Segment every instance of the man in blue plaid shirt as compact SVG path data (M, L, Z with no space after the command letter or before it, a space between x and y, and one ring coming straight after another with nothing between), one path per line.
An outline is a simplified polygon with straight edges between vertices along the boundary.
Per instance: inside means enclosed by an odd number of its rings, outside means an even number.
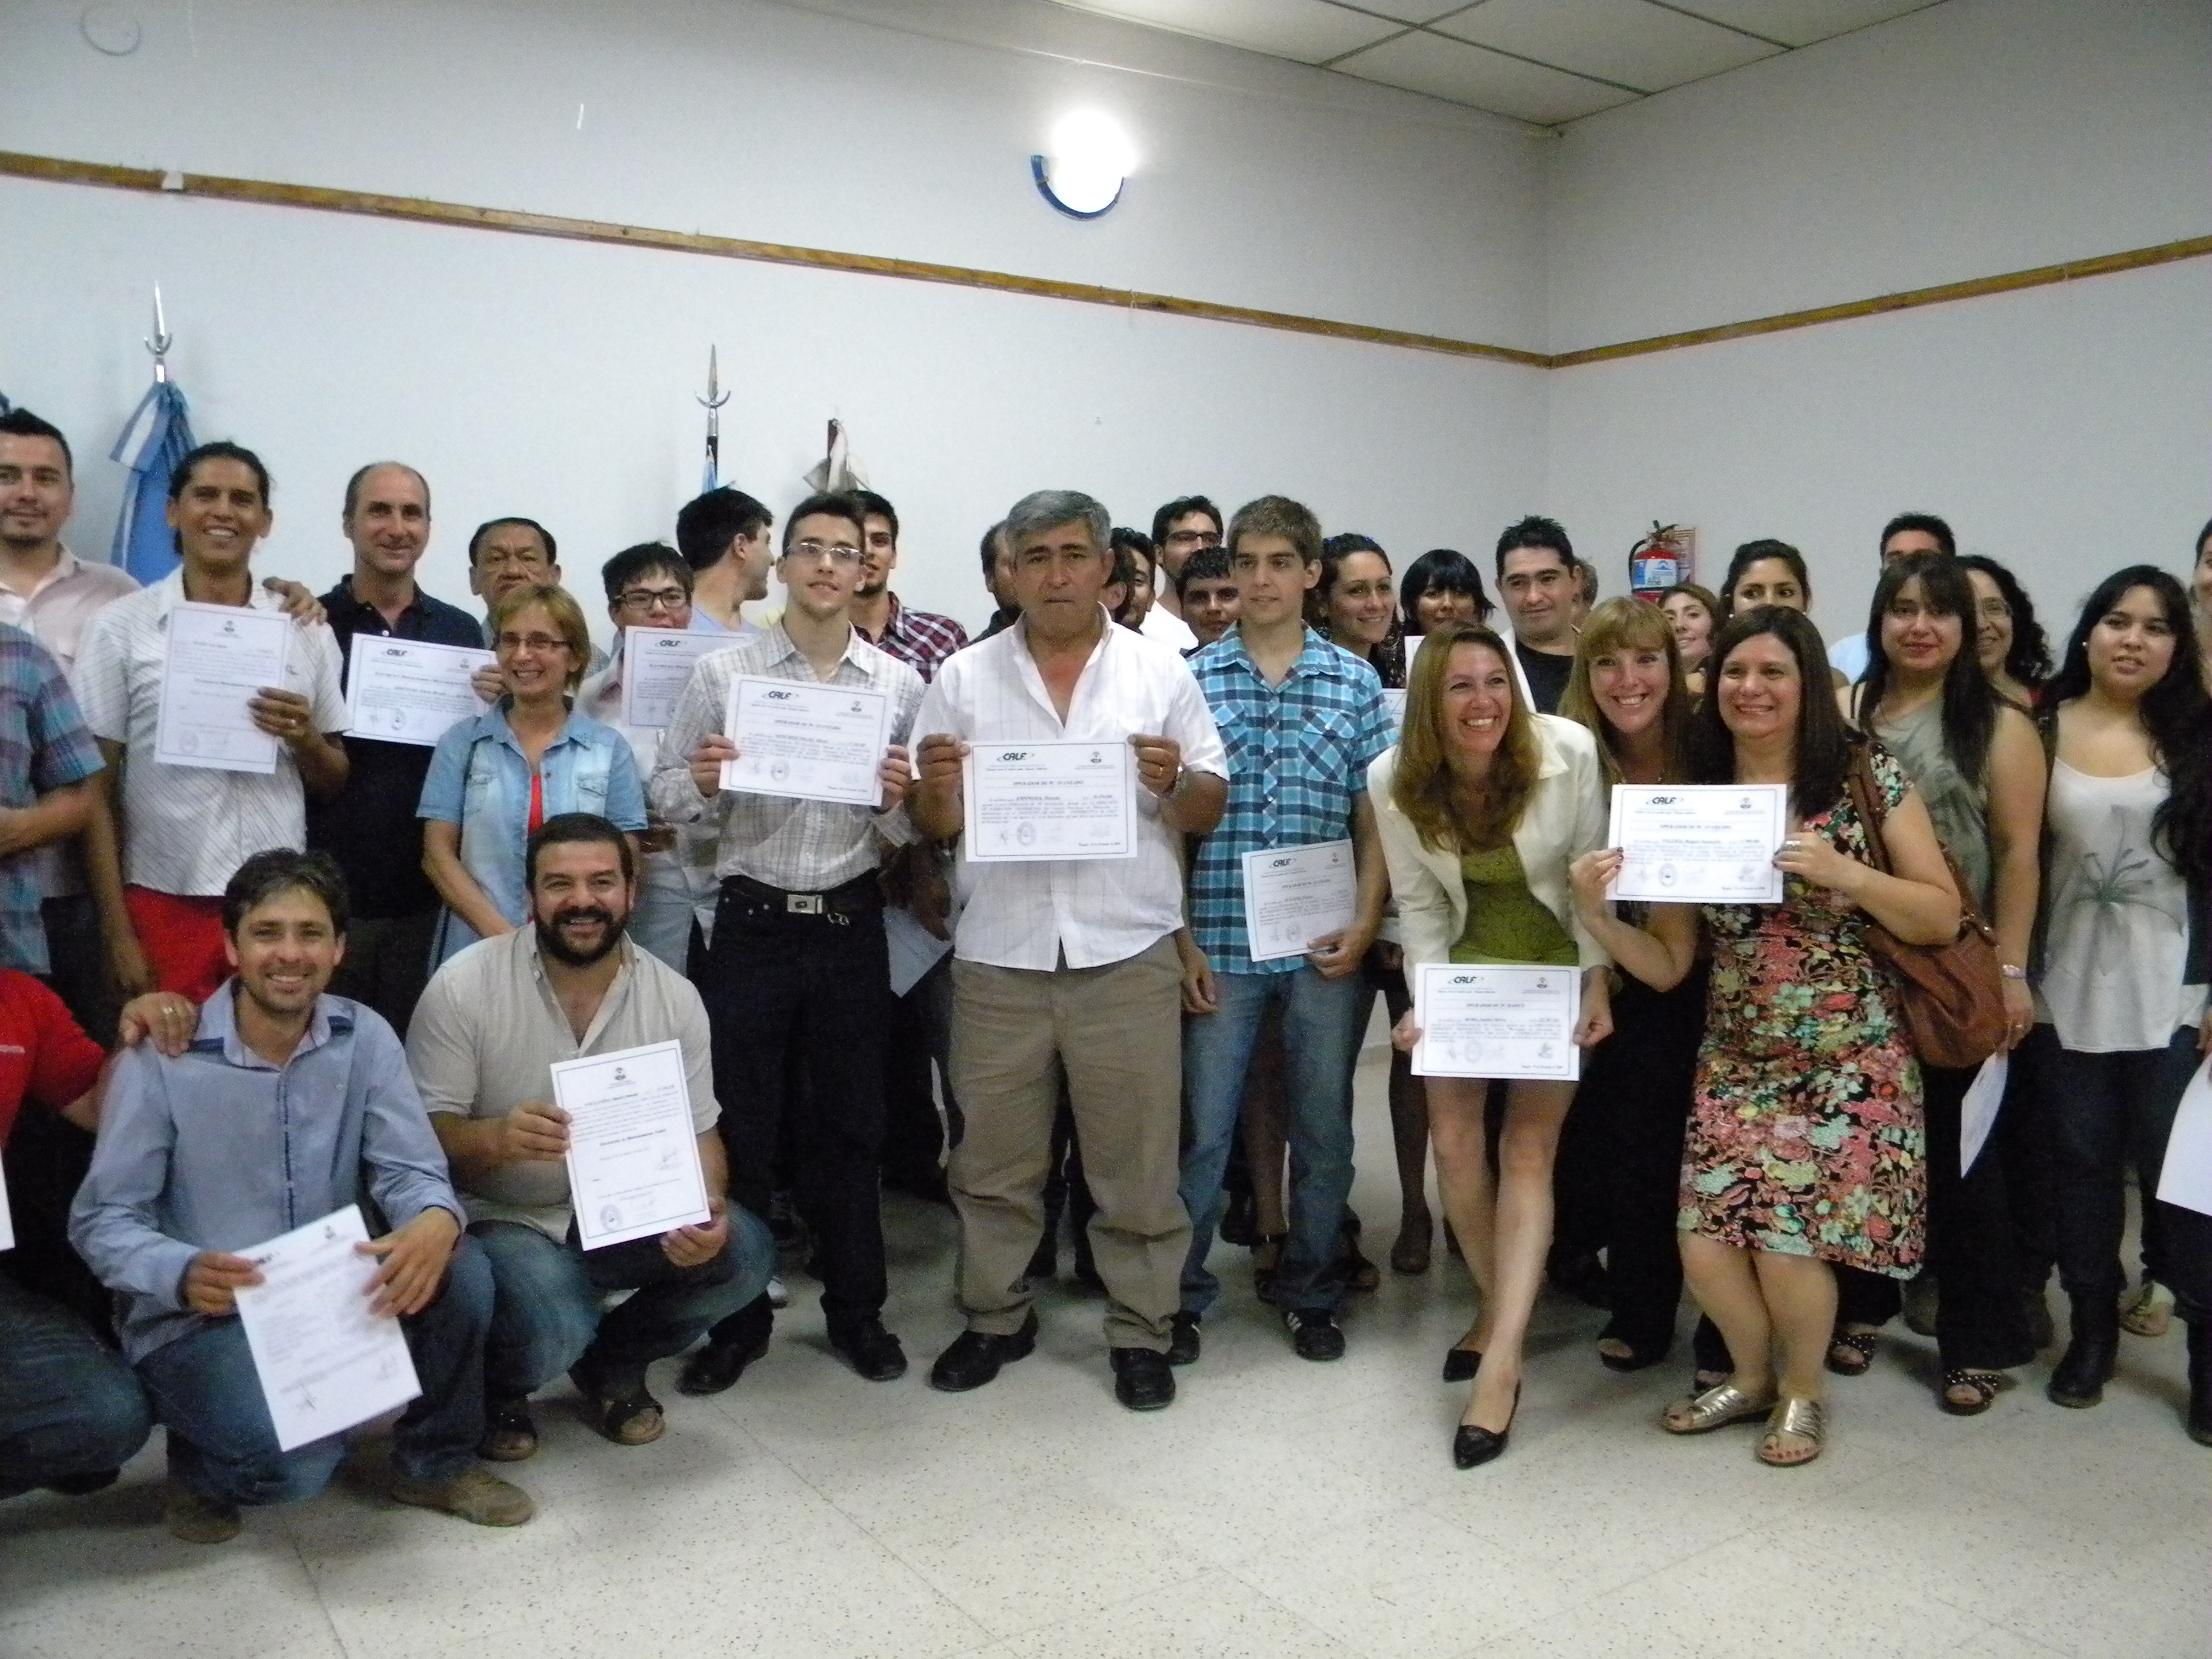
M1334 1316L1342 1288L1331 1272L1352 1176L1352 1084L1363 1021L1373 994L1359 969L1381 921L1388 881L1365 784L1367 766L1395 740L1375 671L1304 625L1304 601L1321 574L1322 529L1310 509L1280 496L1251 501L1234 516L1224 542L1240 586L1239 624L1189 660L1225 744L1231 771L1227 811L1195 855L1189 902L1191 934L1206 965L1189 976L1183 1054L1185 1103L1191 1131L1179 1186L1194 1228L1170 1358L1186 1364L1199 1357L1199 1322L1218 1292L1205 1261L1223 1209L1222 1181L1255 1042L1269 1008L1280 1010L1291 1159L1291 1230L1273 1294L1298 1355L1315 1361L1340 1358L1345 1340ZM1293 953L1255 959L1245 895L1247 855L1344 842L1356 875L1352 921L1297 943Z
M41 878L51 866L29 854L36 848L82 831L94 802L92 777L102 769L102 758L59 665L29 632L0 624L0 965L44 976L51 967L43 918Z

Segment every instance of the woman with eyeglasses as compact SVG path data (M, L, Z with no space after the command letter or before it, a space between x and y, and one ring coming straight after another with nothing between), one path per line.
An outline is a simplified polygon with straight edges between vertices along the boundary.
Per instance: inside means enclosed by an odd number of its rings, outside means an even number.
M425 821L423 868L446 903L432 959L441 963L479 939L504 934L524 924L530 913L524 854L528 836L547 818L574 811L599 814L634 836L648 826L642 789L629 744L619 732L574 710L572 698L586 673L592 645L583 613L573 597L558 586L531 586L517 589L496 602L490 615L494 647L505 693L491 708L447 730L435 749L417 815Z
M2006 567L1984 555L1958 556L1956 562L1967 576L1975 600L1975 651L1983 670L2001 696L2029 712L2052 669L2048 639L2026 591Z

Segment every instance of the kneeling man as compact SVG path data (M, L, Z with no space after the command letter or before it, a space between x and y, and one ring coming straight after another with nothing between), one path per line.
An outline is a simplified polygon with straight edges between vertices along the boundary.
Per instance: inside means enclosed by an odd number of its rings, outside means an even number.
M310 1498L325 1486L344 1453L343 1436L282 1450L236 1310L235 1291L261 1279L241 1252L356 1202L386 1229L362 1249L379 1258L374 1310L402 1320L422 1392L401 1416L393 1438L394 1498L487 1525L520 1525L532 1513L528 1497L476 1463L482 1431L483 1347L493 1310L490 1269L483 1252L462 1236L462 1213L395 1033L372 1009L324 992L343 954L349 909L343 878L327 854L279 849L249 857L227 884L221 914L232 975L199 1010L195 1036L176 1056L143 1044L119 1056L110 1076L94 1159L71 1212L71 1241L100 1280L124 1297L121 1340L168 1435L170 1532L186 1541L219 1543L240 1531L240 1508Z

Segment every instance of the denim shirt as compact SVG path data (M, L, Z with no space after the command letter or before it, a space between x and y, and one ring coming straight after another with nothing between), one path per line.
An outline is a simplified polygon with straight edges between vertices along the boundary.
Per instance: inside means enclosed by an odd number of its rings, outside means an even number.
M423 788L417 817L460 826L460 860L501 915L519 927L528 916L525 862L531 792L530 765L507 721L508 698L448 730L438 743ZM572 708L565 726L541 758L544 818L574 811L596 814L633 833L647 828L644 798L630 744L620 732ZM441 963L477 939L475 931L449 910L443 916L432 961Z

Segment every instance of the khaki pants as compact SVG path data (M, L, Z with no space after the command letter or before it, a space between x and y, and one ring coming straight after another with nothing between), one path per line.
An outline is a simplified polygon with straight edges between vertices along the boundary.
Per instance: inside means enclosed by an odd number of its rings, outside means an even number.
M1136 956L1102 968L1016 970L956 959L951 1060L953 1084L965 1118L963 1137L951 1156L946 1176L962 1227L957 1296L971 1331L1006 1336L1020 1328L1034 1295L1024 1271L1042 1236L1042 1198L1061 1076L1065 1073L1086 1177L1099 1208L1089 1228L1097 1266L1109 1292L1104 1328L1109 1346L1166 1350L1191 1226L1178 1194L1180 1121L1179 963L1171 937L1164 937Z

